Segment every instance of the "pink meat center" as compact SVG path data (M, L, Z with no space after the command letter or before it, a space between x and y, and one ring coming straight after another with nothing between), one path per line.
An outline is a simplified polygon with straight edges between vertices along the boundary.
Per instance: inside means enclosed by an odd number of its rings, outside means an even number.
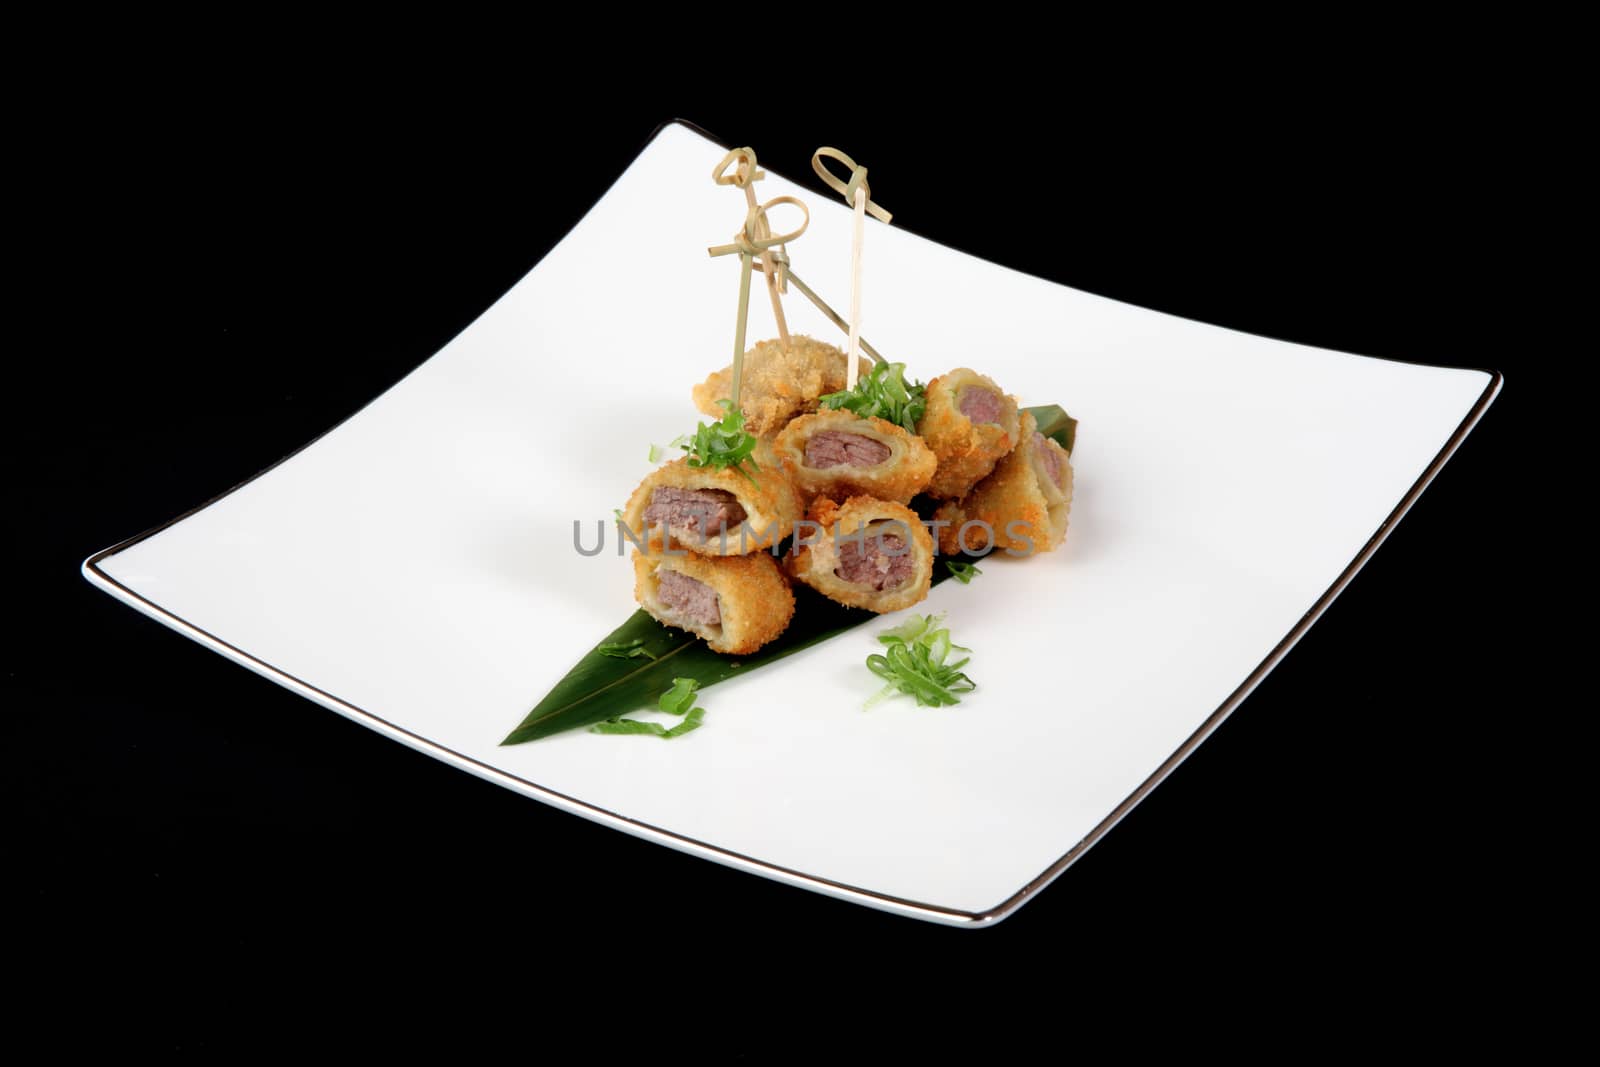
M860 467L877 466L890 456L890 448L880 441L864 435L840 431L822 431L813 435L807 442L804 460L806 467L821 469L843 466Z
M721 623L720 605L717 594L710 586L677 571L664 570L659 573L658 596L661 602L689 620L704 625L716 625Z
M986 388L973 386L965 389L958 399L958 406L961 413L974 423L998 423L1002 415L1002 403L998 394Z
M1061 458L1059 454L1041 433L1035 432L1033 441L1036 455L1040 457L1041 464L1058 488L1062 488L1062 477Z
M904 538L889 533L876 536L851 539L840 537L837 543L839 563L834 572L837 577L849 582L870 586L878 591L902 584L911 576L914 566Z
M734 529L746 518L746 512L731 492L713 489L689 490L672 487L658 487L653 492L643 517L647 526L654 527L663 524L672 529L682 529L708 536L719 535L725 530Z

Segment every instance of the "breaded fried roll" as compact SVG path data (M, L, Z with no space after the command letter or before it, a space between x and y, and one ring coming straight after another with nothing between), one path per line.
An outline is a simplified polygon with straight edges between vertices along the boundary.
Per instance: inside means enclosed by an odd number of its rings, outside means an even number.
M940 499L957 499L993 470L997 462L1017 445L1020 432L1017 400L1005 394L993 380L964 367L928 382L925 410L917 430L937 458L937 468L926 492Z
M759 435L775 432L797 414L817 410L819 396L845 389L847 361L845 353L836 346L807 336L793 334L786 352L778 339L760 341L746 352L742 366L741 405L747 431ZM693 401L702 412L719 417L724 413L718 402L731 396L732 365L710 375L692 390ZM870 371L870 362L861 357L857 368L863 377Z
M917 515L902 504L855 495L840 505L824 497L815 502L807 517L816 527L802 526L796 550L787 563L791 575L837 602L881 613L907 608L925 598L930 588L934 553L932 538Z
M802 503L767 440L761 440L752 455L760 469L747 476L733 469L691 468L685 456L658 467L640 483L623 510L623 520L636 544L646 544L646 536L659 541L664 530L671 544L708 556L736 556L766 549L789 535L802 513Z
M635 574L635 597L646 612L664 624L694 633L705 639L714 651L730 654L749 654L783 633L794 614L794 596L776 560L764 551L745 556L705 557L691 553L668 555L635 552L633 559Z
M878 417L864 418L844 410L826 410L793 419L777 436L773 448L804 500L826 497L836 500L859 494L904 505L927 486L938 462L923 441L900 426Z
M993 547L1024 555L1058 548L1066 534L1074 480L1069 455L1057 442L1038 433L1033 415L1025 410L1020 419L1022 440L1014 450L999 462L994 471L959 501L949 501L939 507L933 518L938 525L940 549L946 555L977 554Z

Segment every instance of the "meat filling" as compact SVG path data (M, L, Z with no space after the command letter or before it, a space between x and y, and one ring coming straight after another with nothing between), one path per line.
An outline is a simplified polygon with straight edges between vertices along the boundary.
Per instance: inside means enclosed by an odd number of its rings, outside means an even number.
M1002 417L1003 405L1000 397L992 390L976 386L970 386L963 391L958 399L958 407L962 414L974 423L999 423Z
M734 495L728 491L715 489L689 490L673 487L657 487L652 493L650 502L643 514L645 523L652 528L664 524L671 529L682 529L708 537L720 535L727 530L737 529L747 514Z
M1034 447L1034 454L1039 458L1040 464L1049 477L1058 488L1063 488L1062 469L1060 454L1053 448L1042 434L1035 432L1033 441Z
M807 440L804 459L805 467L824 469L841 466L860 467L876 466L888 458L891 450L887 445L872 437L841 431L826 430L816 433Z
M879 591L900 585L910 578L914 569L914 563L904 538L890 533L853 539L840 538L837 545L839 564L833 573L845 581L869 586Z
M721 620L719 597L714 589L706 584L677 571L664 569L659 573L658 596L663 604L691 622L708 626L720 625Z

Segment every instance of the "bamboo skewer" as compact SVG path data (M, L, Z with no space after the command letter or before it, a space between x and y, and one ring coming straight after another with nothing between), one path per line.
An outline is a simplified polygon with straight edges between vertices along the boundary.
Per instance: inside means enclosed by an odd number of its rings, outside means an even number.
M849 323L829 305L813 290L789 267L787 271L788 280L817 307L820 312L845 333L849 333ZM888 361L863 337L858 338L861 349L876 363L884 363Z
M887 225L893 216L871 200L866 169L838 149L825 146L816 150L812 159L813 170L830 188L842 194L853 211L850 317L848 327L849 345L846 370L846 389L855 389L860 348L861 290L861 265L865 215L869 212ZM831 172L824 161L831 158L838 161L851 171L848 182L842 181Z
M861 264L867 194L863 188L857 187L854 192L851 270L851 302L846 390L854 390L858 371L861 304Z
M735 336L735 355L733 360L730 393L731 410L739 409L741 390L742 354L745 348L749 296L753 256L748 252L741 252L740 284Z

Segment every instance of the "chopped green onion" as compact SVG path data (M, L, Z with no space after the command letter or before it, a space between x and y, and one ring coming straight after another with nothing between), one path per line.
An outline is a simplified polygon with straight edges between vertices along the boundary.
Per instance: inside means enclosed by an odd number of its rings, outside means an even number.
M869 669L888 683L866 703L868 708L893 695L903 693L912 695L919 705L930 706L952 705L961 702L956 694L973 691L977 685L960 669L970 662L970 656L953 663L946 662L952 652L971 652L966 648L954 645L948 629L941 626L944 615L914 616L906 622L879 635L879 641L887 647L885 654L868 656L866 662Z
M615 642L599 645L596 650L602 655L613 658L647 658L653 660L657 657L644 648L644 639L638 638L630 642Z
M705 708L695 707L688 712L683 722L666 730L662 736L667 739L678 737L697 729L702 723L705 713Z
M963 584L969 584L975 576L979 575L983 572L974 564L946 559L945 565L951 575Z
M878 639L882 644L891 645L914 641L921 637L941 616L932 616L913 615L902 624L880 634Z
M630 719L613 719L594 724L591 728L591 732L603 734L621 735L630 734L649 734L669 740L693 731L701 725L705 713L703 708L696 707L689 711L683 722L670 728L666 728L656 723Z
M732 468L756 485L756 481L749 471L759 472L760 468L752 456L758 439L744 430L743 412L733 408L727 398L717 401L724 411L722 419L710 424L700 423L692 435L682 435L671 444L688 452L687 466L694 468L711 467L721 469Z
M877 417L894 423L914 434L926 408L925 385L920 382L907 383L904 378L905 365L901 363L880 363L858 381L855 389L826 394L820 398L821 407L832 409L844 409L864 418Z
M695 678L680 677L674 679L672 687L659 698L658 707L669 714L684 716L683 721L670 728L655 723L625 718L614 718L592 725L591 732L603 734L622 735L648 734L670 740L693 731L702 724L706 709L699 707L691 707L700 684Z
M652 443L649 447L647 455L647 461L651 463L658 463L662 458L664 451L662 447Z
M699 685L697 679L685 677L678 677L673 680L673 686L659 698L658 705L661 711L680 716L689 710L694 701Z
M629 734L653 734L657 736L665 736L667 730L659 724L630 719L611 719L594 724L591 728L591 732L602 734L622 735Z

